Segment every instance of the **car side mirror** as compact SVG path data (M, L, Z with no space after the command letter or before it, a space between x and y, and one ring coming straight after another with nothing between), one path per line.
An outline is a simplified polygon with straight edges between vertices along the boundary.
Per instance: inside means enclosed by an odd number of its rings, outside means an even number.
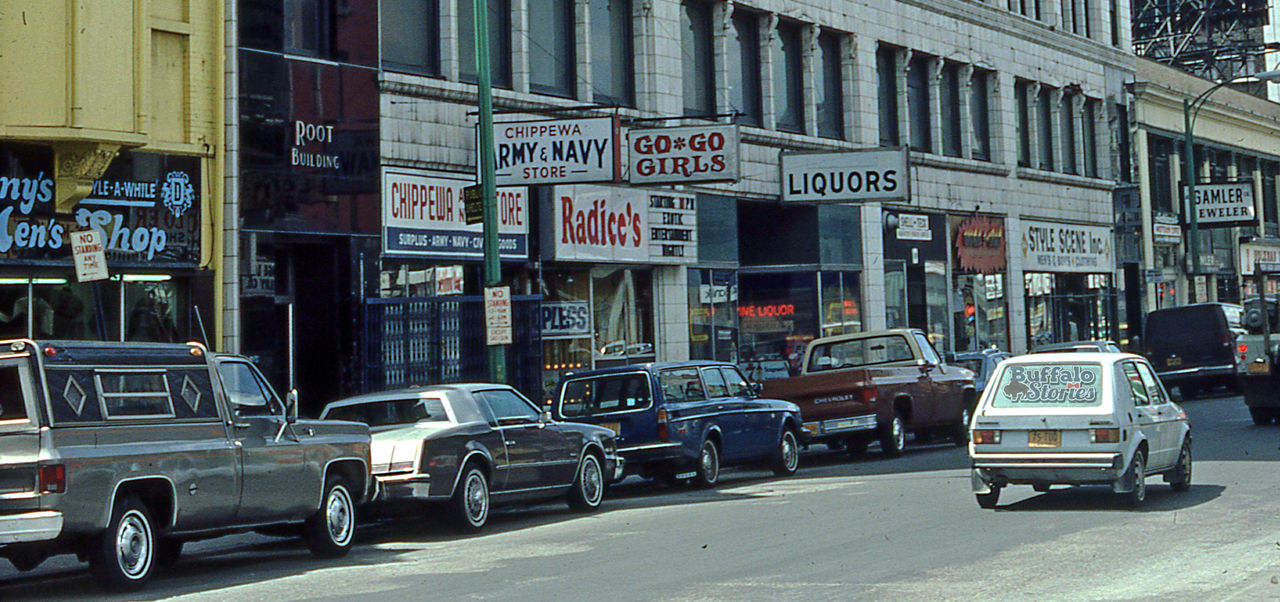
M298 418L298 394L297 389L293 389L286 395L285 410L285 415L286 423L293 424L297 422Z
M944 352L944 359L945 363L949 364L953 364L955 361L955 353L950 351Z
M553 421L551 409L547 409L542 412L539 418L539 422L542 424L549 424Z
M749 390L753 396L758 397L762 395L763 391L763 384L758 382L751 382L749 385Z

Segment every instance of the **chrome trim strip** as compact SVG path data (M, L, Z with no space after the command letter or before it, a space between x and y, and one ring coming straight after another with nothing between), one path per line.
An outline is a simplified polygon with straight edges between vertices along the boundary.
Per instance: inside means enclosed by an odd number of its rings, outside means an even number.
M1172 370L1157 371L1157 376L1181 375L1215 371L1229 371L1234 372L1237 366L1231 365L1213 365L1211 366L1202 366Z
M564 488L571 485L560 484L562 485L553 485L527 488L506 490L500 492L496 491L491 492L492 496L535 491Z
M675 442L663 443L645 444L632 446L622 446L617 448L617 453L622 453L653 449L678 448L682 447L682 444Z

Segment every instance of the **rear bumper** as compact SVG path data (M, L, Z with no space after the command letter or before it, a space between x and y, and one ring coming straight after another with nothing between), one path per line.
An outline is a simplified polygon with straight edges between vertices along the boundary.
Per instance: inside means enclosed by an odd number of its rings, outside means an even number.
M614 472L621 471L615 480L620 480L624 474L640 474L647 466L675 464L684 461L685 457L682 443L677 442L661 442L618 447L616 451L618 458L618 466Z
M379 502L413 499L425 500L429 498L430 476L421 474L409 474L405 475L374 475L377 486L372 501Z
M13 515L0 515L0 545L9 544L45 541L55 539L61 534L63 526L63 516L61 512L53 511L39 511Z
M1124 473L1126 466L1120 453L1049 453L1041 454L989 453L972 455L972 483L974 491L980 493L989 492L991 487L1012 484L1101 484L1114 482Z
M842 438L854 434L874 431L877 427L877 417L872 413L867 415L807 422L803 423L802 428L810 441L821 441Z
M1214 364L1216 365L1199 366L1157 371L1157 375L1166 386L1179 383L1196 381L1211 378L1234 378L1237 374L1237 367L1233 364Z

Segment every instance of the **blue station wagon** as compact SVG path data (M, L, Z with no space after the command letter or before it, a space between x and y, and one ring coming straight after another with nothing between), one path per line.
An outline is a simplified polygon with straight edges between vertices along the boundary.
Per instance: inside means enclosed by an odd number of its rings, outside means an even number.
M801 432L799 408L791 402L760 398L758 391L732 363L706 361L636 364L635 365L573 374L560 381L553 399L553 413L561 419L602 425L618 433L618 453L625 461L626 473L662 479L672 485L692 480L695 485L707 487L718 482L721 465L766 463L779 475L792 475L798 467Z

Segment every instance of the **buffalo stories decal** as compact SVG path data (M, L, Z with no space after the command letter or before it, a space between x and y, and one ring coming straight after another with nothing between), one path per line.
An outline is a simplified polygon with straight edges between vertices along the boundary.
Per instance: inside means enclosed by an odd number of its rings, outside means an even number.
M1055 406L1081 406L1098 405L1101 400L1101 367L1096 364L1032 364L1007 366L1003 373L997 393L993 401L994 407Z

